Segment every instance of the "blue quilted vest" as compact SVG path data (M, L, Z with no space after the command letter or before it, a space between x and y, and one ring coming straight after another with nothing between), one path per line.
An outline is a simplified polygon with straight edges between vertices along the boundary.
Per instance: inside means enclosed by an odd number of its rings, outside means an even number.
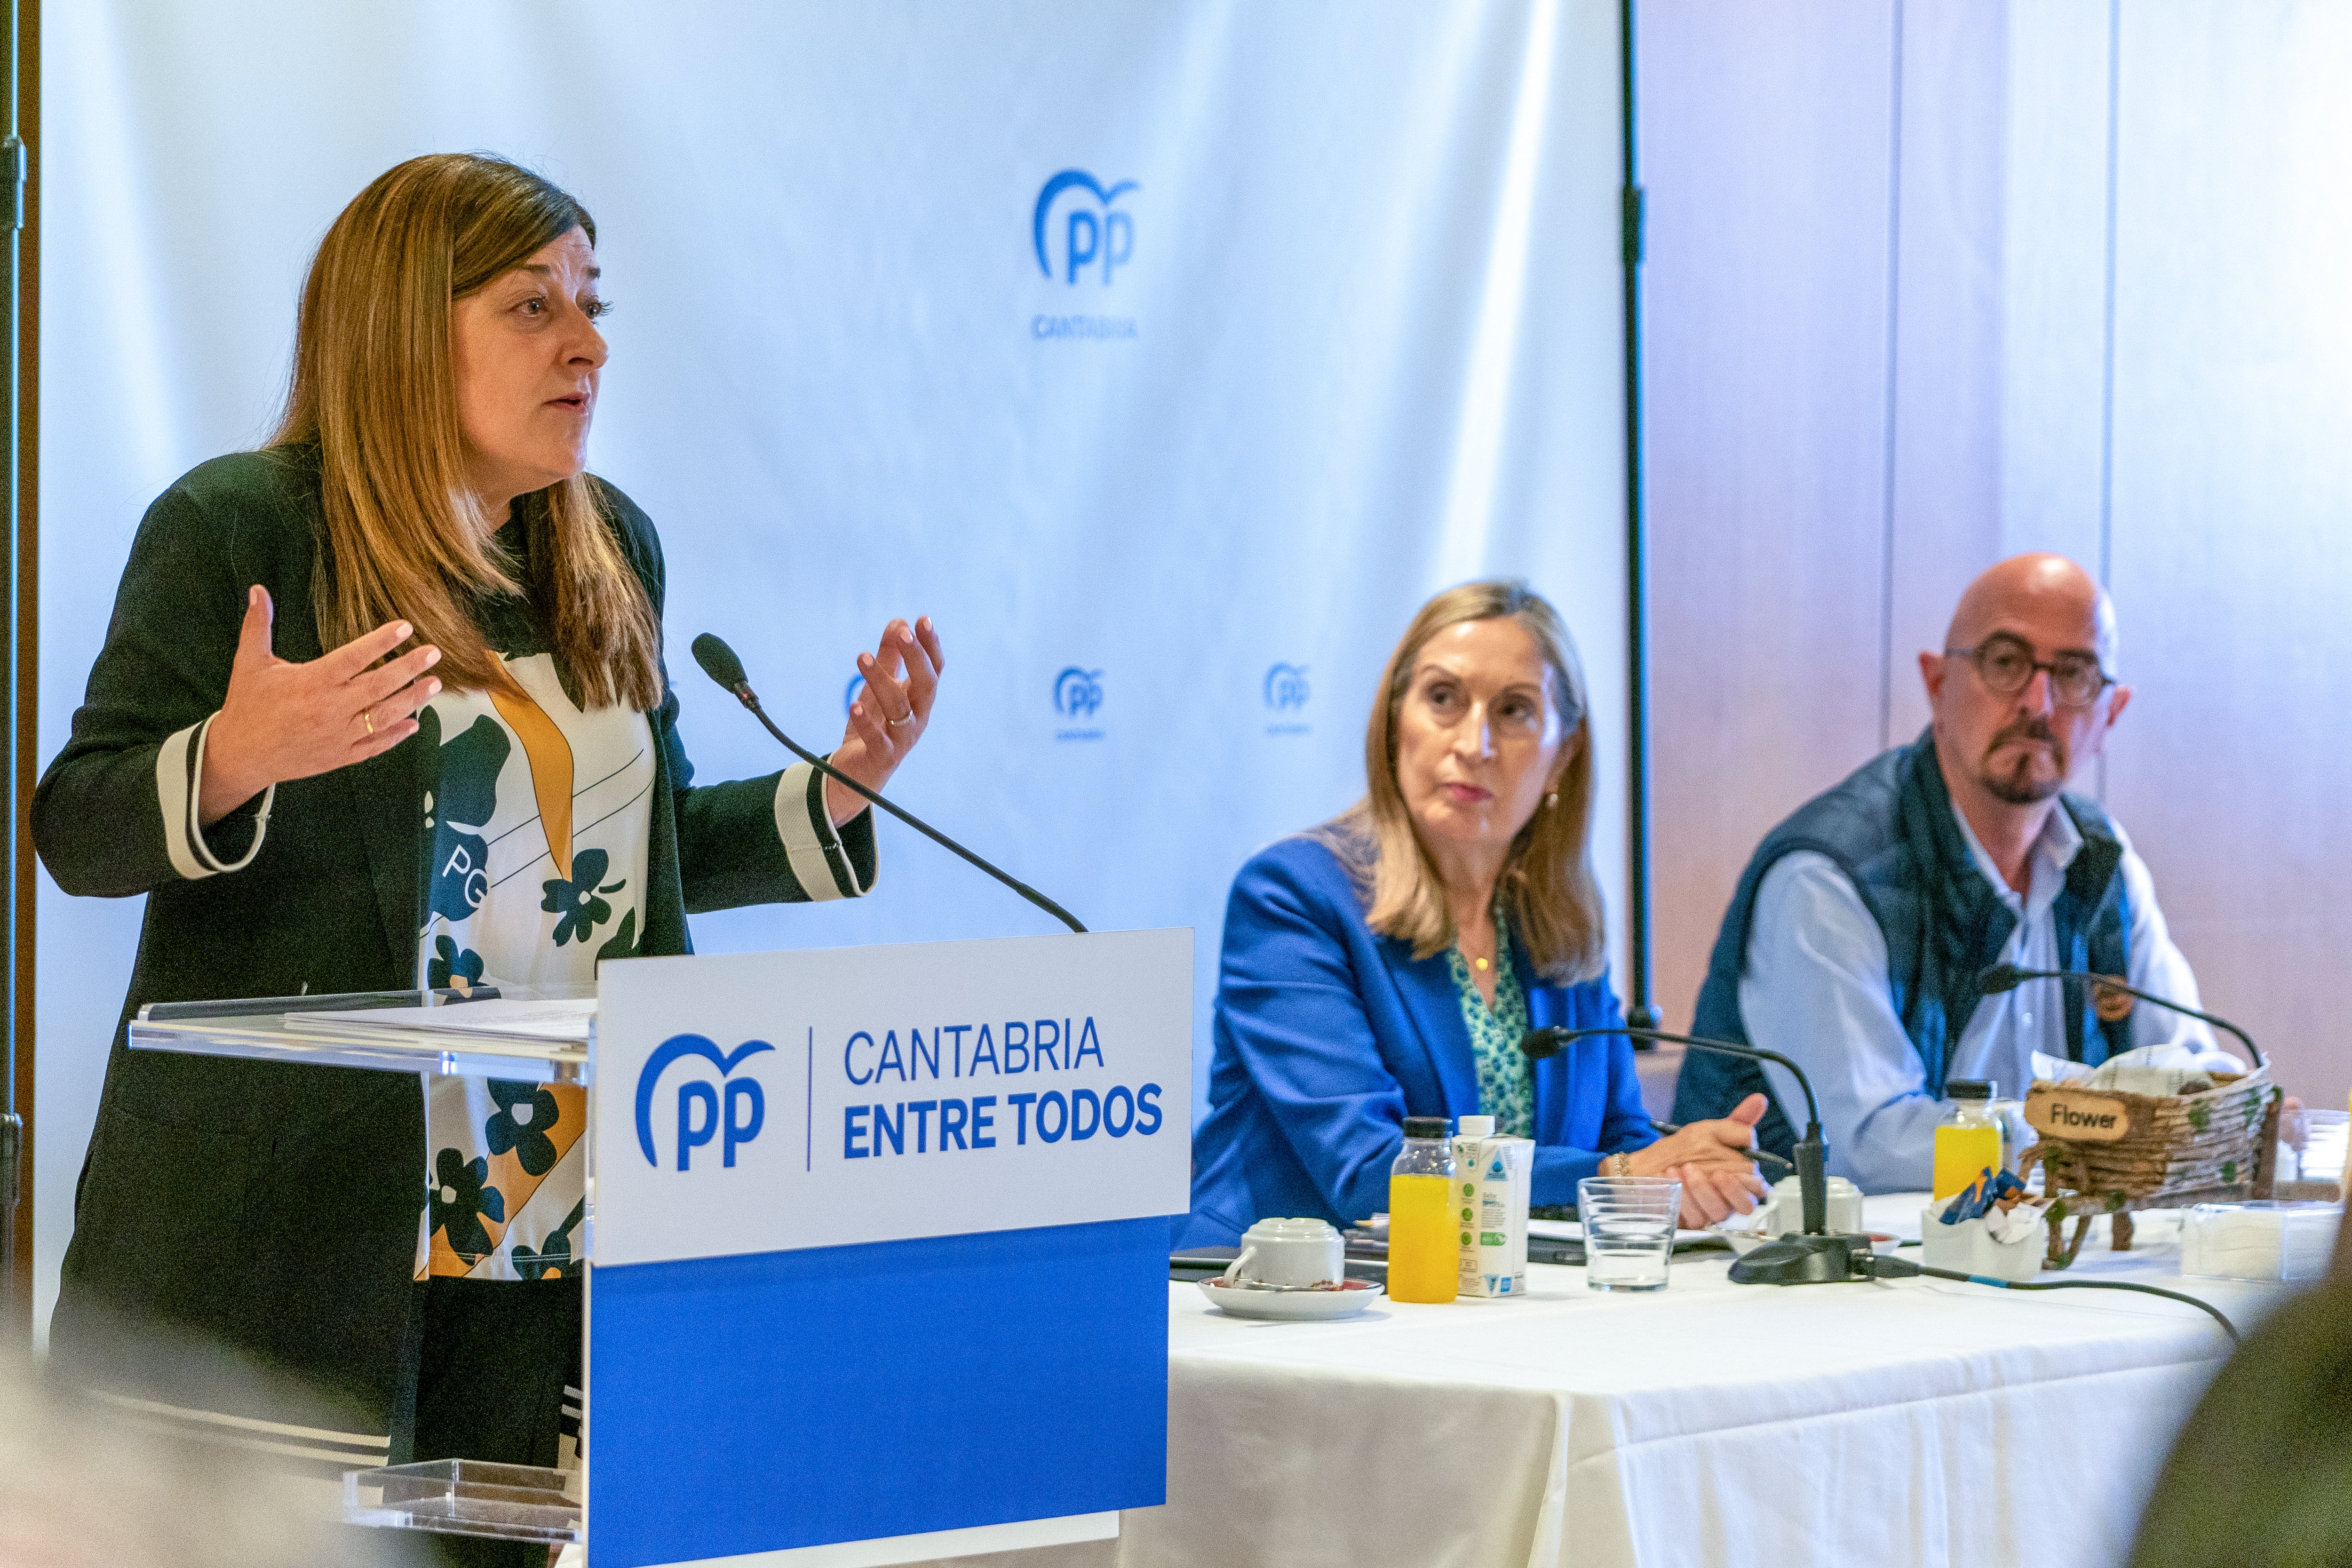
M1784 855L1803 849L1823 854L1843 869L1880 929L1888 951L1890 1001L1923 1065L1927 1091L1941 1096L1949 1058L1980 998L1975 977L1998 959L2018 920L1978 868L1954 815L1929 731L1910 745L1884 753L1799 810L1765 837L1735 889L1697 1003L1693 1034L1748 1044L1738 994L1757 890L1767 871ZM2052 909L2061 966L2119 976L2127 974L2130 912L2120 868L2122 847L2106 816L2095 803L2069 793L2060 798L2084 839ZM1693 1049L1681 1068L1673 1116L1679 1123L1727 1115L1747 1094L1767 1089L1756 1063ZM2096 1017L2088 986L2074 987L2065 1019L2069 1055L2093 1065L2128 1047L2129 1019L2105 1022ZM1759 1129L1759 1142L1786 1157L1797 1135L1775 1101Z

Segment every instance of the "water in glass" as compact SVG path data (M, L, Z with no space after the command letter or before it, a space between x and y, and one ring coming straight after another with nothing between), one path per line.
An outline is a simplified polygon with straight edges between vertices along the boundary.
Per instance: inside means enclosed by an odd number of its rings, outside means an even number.
M1680 1181L1658 1177L1595 1178L1582 1179L1579 1184L1579 1212L1582 1226L1588 1286L1601 1290L1654 1290L1666 1286L1681 1194Z

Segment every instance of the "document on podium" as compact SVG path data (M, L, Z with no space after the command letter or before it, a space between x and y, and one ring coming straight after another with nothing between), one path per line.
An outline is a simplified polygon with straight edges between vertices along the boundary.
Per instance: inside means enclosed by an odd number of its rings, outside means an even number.
M594 999L488 999L471 1002L303 1010L287 1005L297 998L256 999L256 1003L185 1010L175 1005L152 1005L129 1026L131 1047L270 1061L547 1082L582 1082L587 1071L597 1005Z
M586 1045L598 1007L595 997L561 1000L500 999L457 1005L293 1013L286 1014L283 1026L289 1033L348 1039L380 1039L388 1035L420 1034L453 1037L486 1044L501 1040L539 1044L564 1042Z

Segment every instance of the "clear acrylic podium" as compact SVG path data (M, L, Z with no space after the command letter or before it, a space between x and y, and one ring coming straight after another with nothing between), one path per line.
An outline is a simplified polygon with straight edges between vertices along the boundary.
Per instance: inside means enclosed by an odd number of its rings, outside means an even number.
M128 1027L130 1047L313 1066L493 1078L511 1081L580 1083L587 1079L592 1046L562 1042L458 1040L428 1029L387 1029L377 1041L332 1037L288 1026L304 1015L362 1010L384 1013L468 1004L469 996L447 991L320 995L147 1005ZM343 1478L343 1514L348 1522L565 1545L582 1540L582 1483L578 1472L467 1460L434 1461L348 1471Z
M1167 1220L1189 1204L1192 933L1173 931L606 963L593 1013L572 1039L451 1032L498 1009L472 1003L394 1014L415 993L150 1006L130 1026L131 1047L380 1070L583 1084L589 1090L583 1471L437 1459L348 1473L343 1505L352 1522L579 1545L590 1568L735 1561L743 1568L864 1568L1110 1536L1121 1510L1165 1500ZM369 1008L380 1016L362 1026L328 1026L306 1015Z
M583 1510L580 1472L463 1459L446 1459L347 1472L343 1479L343 1517L347 1522L377 1527L431 1531L562 1545L581 1542Z

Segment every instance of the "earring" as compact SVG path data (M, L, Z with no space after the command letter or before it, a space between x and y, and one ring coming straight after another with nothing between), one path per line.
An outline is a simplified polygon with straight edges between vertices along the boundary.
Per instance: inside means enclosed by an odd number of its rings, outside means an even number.
M1547 807L1556 807L1558 804L1559 794L1555 791L1547 794L1544 804Z

